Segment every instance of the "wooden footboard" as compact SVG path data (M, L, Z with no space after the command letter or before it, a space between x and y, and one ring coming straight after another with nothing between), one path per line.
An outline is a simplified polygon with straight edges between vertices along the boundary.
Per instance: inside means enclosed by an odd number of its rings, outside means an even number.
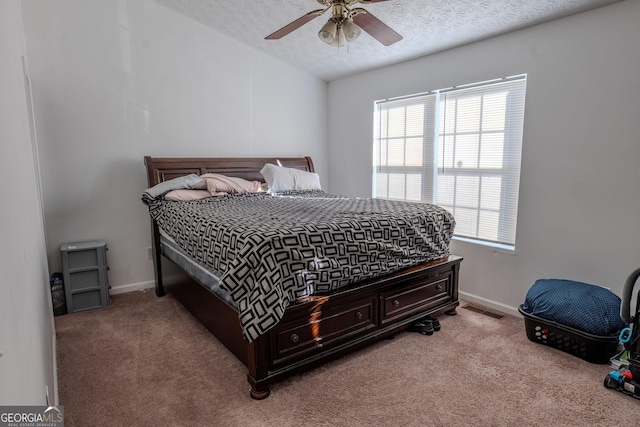
M330 295L308 297L289 307L281 321L272 329L257 339L250 350L248 380L251 385L251 396L258 399L268 396L270 384L295 373L314 368L321 364L406 329L410 324L427 315L437 316L442 313L455 314L455 309L458 305L458 275L461 257L450 256L443 259L402 270L396 273L363 282L355 287L338 291Z
M306 297L288 307L279 323L251 343L244 341L237 311L194 280L161 254L159 230L156 224L151 222L157 296L163 296L167 290L190 311L227 348L247 367L251 398L262 399L269 395L269 385L293 374L310 369L405 329L416 320L427 315L454 314L458 303L458 277L461 258L453 255L340 289L328 295ZM219 173L251 179L260 179L259 171L266 162L313 171L313 164L310 158L234 158L186 159L145 157L150 187L168 179L188 174Z
M406 329L414 321L427 315L437 316L443 313L454 314L458 304L458 275L462 257L450 256L445 258L399 271L393 274L370 280L346 289L342 289L329 295L306 297L288 308L280 322L272 329L249 345L243 338L237 312L216 295L212 293L185 274L177 274L178 267L166 258L162 258L163 271L171 271L165 283L166 289L212 333L228 349L247 367L251 398L262 399L269 396L269 385L297 373L314 368L324 363Z

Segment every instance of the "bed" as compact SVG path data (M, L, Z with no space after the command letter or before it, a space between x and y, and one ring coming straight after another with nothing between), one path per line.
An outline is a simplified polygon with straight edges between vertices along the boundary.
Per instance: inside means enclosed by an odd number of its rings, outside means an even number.
M270 385L287 377L304 371L407 329L415 321L427 315L454 314L458 304L458 275L462 258L448 253L448 240L444 243L435 238L438 251L425 262L412 262L406 266L391 263L393 272L373 271L364 258L361 268L351 267L339 286L322 287L321 275L341 274L332 270L322 271L323 261L317 261L318 271L306 271L302 280L295 267L267 264L269 271L296 271L292 276L301 283L293 294L285 289L263 297L276 307L273 316L249 299L232 298L212 286L210 282L224 284L229 272L222 272L206 264L211 255L202 255L203 249L191 247L203 239L192 229L184 236L166 221L176 215L178 203L159 204L167 207L158 213L150 205L154 269L157 295L162 296L169 292L247 367L250 396L255 399L267 398ZM266 163L307 172L315 172L311 158L155 158L147 156L144 160L147 170L149 188L191 175L216 174L252 181L264 182L261 170ZM276 197L260 194L245 202L242 197L227 198L235 203L251 203L256 199L264 204L262 220L267 224L275 219L269 213ZM250 253L260 262L269 257L273 243L267 243L265 251ZM312 202L319 206L331 203L322 192L314 193ZM244 272L262 268L259 264L235 268ZM299 196L295 192L284 197L288 203L294 203ZM205 202L186 202L189 207L204 205L203 209L210 209ZM309 229L295 231L302 237L317 230ZM271 303L276 294L282 300L277 304ZM338 201L348 207L351 202L343 198ZM252 277L247 280L252 283L263 279ZM196 230L210 228L198 223ZM300 286L306 286L306 291L300 294ZM277 281L287 280L281 273ZM181 219L174 223L194 222ZM258 322L251 319L262 314ZM184 243L188 236L194 241ZM372 251L368 258L375 257Z

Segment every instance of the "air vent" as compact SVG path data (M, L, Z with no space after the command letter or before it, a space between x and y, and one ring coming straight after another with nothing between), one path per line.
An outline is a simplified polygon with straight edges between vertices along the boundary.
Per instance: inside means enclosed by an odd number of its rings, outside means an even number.
M491 311L484 307L479 306L470 304L465 304L467 305L460 307L480 314L482 314L495 319L501 319L505 316L504 315Z

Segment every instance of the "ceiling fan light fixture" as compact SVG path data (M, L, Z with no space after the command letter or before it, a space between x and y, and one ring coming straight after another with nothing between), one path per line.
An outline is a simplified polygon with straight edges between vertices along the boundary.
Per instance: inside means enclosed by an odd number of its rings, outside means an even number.
M324 42L331 45L335 42L338 30L338 25L333 19L329 19L328 21L321 29L318 33L319 38Z
M337 24L337 30L336 32L335 39L331 45L331 46L338 47L342 47L345 45L346 41L345 35L341 24Z
M325 13L331 10L332 16L318 33L319 38L328 45L340 47L357 39L363 31L367 33L379 42L385 46L389 46L402 40L402 36L368 11L360 7L354 7L356 3L366 4L382 2L390 0L317 0L324 8L311 11L264 38L268 40L278 40Z
M351 42L355 40L359 37L361 33L361 29L350 19L345 19L342 24L342 28L345 38L347 42Z

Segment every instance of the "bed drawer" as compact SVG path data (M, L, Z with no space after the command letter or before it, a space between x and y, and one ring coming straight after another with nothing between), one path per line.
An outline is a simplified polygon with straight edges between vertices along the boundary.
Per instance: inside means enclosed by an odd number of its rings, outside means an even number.
M452 274L449 272L444 272L417 283L389 291L380 294L381 317L381 325L396 321L400 318L407 317L417 313L422 312L452 301Z
M377 315L375 294L368 300L349 303L331 307L319 306L307 317L277 326L271 331L272 352L272 368L276 368L280 365L321 352L349 339L377 327L376 322Z

